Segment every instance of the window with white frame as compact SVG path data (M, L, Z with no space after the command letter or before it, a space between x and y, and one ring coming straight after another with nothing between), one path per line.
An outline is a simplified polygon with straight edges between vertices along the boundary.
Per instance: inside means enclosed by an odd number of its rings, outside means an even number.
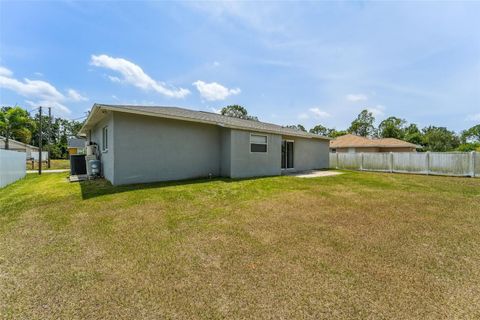
M102 129L102 151L107 151L108 149L108 126L107 126Z
M250 150L251 152L260 153L266 153L267 151L267 136L265 135L251 134L250 137Z

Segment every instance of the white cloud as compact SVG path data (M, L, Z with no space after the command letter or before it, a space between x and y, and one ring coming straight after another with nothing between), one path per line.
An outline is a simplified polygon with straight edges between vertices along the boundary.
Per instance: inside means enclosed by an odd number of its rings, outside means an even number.
M113 82L121 83L123 81L119 78L114 76L110 76L109 74L108 78Z
M37 80L31 80L26 78L22 81L16 79L11 77L5 76L0 76L0 86L7 89L14 91L19 94L26 97L35 97L43 99L62 100L65 98L54 86L49 83L45 81Z
M0 76L5 76L9 77L13 75L12 71L11 71L8 69L4 67L0 66Z
M364 94L348 94L346 97L347 100L352 102L356 102L365 101L369 98Z
M191 92L187 89L181 88L175 88L167 86L165 83L157 81L153 79L143 71L141 67L123 58L116 58L103 54L101 55L91 55L91 65L108 69L118 72L121 76L121 78L112 76L109 76L110 81L126 83L135 86L144 90L152 90L168 97L177 98L183 98Z
M4 88L12 91L26 98L27 98L26 103L32 106L40 106L51 107L63 114L70 114L71 112L69 108L64 104L69 101L85 101L87 98L81 95L73 89L69 89L66 95L62 93L50 83L42 80L31 80L27 78L20 80L13 77L13 72L4 67L0 67L0 88Z
M480 113L476 113L478 114L475 114L467 116L467 119L465 120L472 121L480 121Z
M70 99L74 101L87 101L88 99L88 98L81 95L80 93L73 89L69 89L67 92Z
M298 116L298 119L302 120L306 120L310 118L310 117L307 113L303 112L304 113L300 113Z
M230 1L210 2L206 1L202 2L187 1L182 3L191 8L196 9L208 15L217 22L224 22L232 23L232 21L239 22L246 26L262 33L285 32L285 27L278 18L282 8L277 8L277 5L273 3L267 3L261 6L257 5L253 2Z
M202 97L207 100L210 101L224 100L231 95L237 95L242 91L238 88L232 89L227 88L220 84L215 82L207 83L203 81L199 80L193 83L193 84L197 89Z
M55 110L62 114L70 114L71 110L61 102L53 100L39 100L33 101L29 100L25 100L25 104L26 103L32 107L37 107L42 106L46 108L51 106L52 110Z
M313 108L310 108L309 111L313 113L314 117L318 119L327 118L331 116L329 113L321 110L317 107Z
M370 107L366 109L374 115L372 116L379 117L384 116L385 114L385 112L384 112L386 108L382 105L378 105L374 107Z
M222 109L218 108L219 109L212 107L210 108L212 112L219 114L220 114Z

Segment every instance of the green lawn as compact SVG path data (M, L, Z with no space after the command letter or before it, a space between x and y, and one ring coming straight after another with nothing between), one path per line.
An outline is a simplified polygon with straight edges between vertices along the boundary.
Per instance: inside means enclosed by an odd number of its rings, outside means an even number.
M28 175L26 179L0 190L0 317L8 319L153 319L258 318L281 319L304 318L347 319L464 319L480 317L480 179L352 172L343 175L310 179L279 177L235 181L219 180L113 187L103 181L67 183L66 174Z
M66 159L51 159L50 168L48 168L46 163L44 161L42 165L42 170L66 169L70 169L70 160ZM33 170L38 170L39 163L35 161L34 165L33 169L32 169L32 165L31 161L27 161L27 170Z

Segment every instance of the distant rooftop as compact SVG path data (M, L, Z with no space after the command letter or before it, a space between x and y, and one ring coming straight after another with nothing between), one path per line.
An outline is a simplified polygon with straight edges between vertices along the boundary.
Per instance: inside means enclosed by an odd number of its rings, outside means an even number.
M405 147L414 148L418 148L418 146L414 144L401 140L393 138L370 139L368 138L351 134L347 134L336 138L330 141L330 148L338 148L361 147L372 147L395 148L400 148Z
M10 138L9 141L9 147L10 149L14 149L16 148L15 146L23 148L28 148L36 150L39 149L38 147L28 144L15 140L14 140ZM0 149L2 149L5 147L6 139L4 136L0 136Z
M84 138L80 138L72 137L73 138L68 138L67 141L68 148L84 148L86 140Z

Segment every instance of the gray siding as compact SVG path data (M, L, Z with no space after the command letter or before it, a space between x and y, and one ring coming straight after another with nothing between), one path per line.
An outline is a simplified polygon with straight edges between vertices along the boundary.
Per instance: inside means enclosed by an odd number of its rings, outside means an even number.
M115 145L114 136L114 116L112 112L109 112L105 118L100 122L92 129L91 134L90 141L95 142L98 146L99 152L102 168L101 168L103 176L113 184L115 183L115 179L114 160ZM108 126L108 151L102 151L102 131L105 126Z
M121 113L115 113L115 174L114 185L187 179L220 175L220 136L221 128L211 125L197 123Z
M294 140L294 167L295 171L302 171L307 170L329 168L329 141L325 140L313 139L307 139L294 137L287 139Z
M273 134L263 134L267 136L268 142L267 153L250 153L250 132L238 130L231 130L231 178L237 178L261 176L281 175L281 136Z
M225 128L224 127L221 131L221 139L220 141L221 145L220 168L220 172L221 176L226 177L230 177L231 175L231 129Z

